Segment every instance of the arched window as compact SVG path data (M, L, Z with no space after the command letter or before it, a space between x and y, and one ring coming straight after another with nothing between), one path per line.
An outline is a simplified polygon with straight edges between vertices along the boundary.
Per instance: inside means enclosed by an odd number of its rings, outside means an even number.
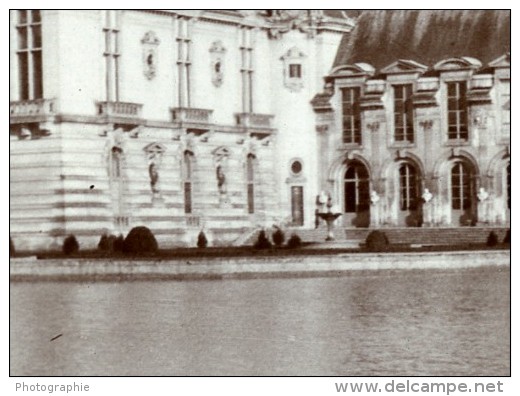
M353 213L370 209L369 208L369 178L367 169L363 164L356 162L348 166L345 175L345 213Z
M184 199L184 210L186 214L192 214L192 195L193 173L193 153L189 151L185 151L183 157L183 171L182 175L183 179Z
M254 200L254 183L255 163L254 165L255 160L255 156L250 153L247 157L247 163L246 168L247 176L246 174L247 180L247 199L248 213L251 214L255 213Z
M469 209L471 206L471 172L467 165L459 161L454 164L451 171L451 182L452 204L452 209L456 210Z
M404 163L399 167L400 195L400 207L402 211L409 210L415 210L417 207L418 181L417 172L415 167L408 163Z
M121 148L119 147L114 146L111 150L110 159L110 177L113 179L120 179L122 176L122 158L123 152Z

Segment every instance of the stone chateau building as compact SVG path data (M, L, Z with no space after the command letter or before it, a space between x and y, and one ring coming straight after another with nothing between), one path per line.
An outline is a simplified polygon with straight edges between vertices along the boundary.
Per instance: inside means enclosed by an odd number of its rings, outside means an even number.
M378 11L208 10L204 11L140 10L21 10L10 12L10 234L18 250L58 249L66 235L75 234L83 248L94 248L103 233L125 234L134 226L145 225L153 231L161 246L193 245L201 228L213 245L241 243L251 230L275 224L297 228L314 228L316 210L327 210L327 201L333 202L332 210L343 214L336 222L346 227L447 227L509 224L510 204L510 12L504 11Z

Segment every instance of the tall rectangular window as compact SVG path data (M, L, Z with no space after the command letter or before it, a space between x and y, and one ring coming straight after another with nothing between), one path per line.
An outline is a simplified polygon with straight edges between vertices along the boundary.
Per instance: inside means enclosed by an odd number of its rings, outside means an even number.
M119 59L120 55L119 48L119 16L117 10L103 10L104 26L103 30L105 46L103 55L105 62L105 78L106 100L109 101L119 101Z
M361 92L360 87L352 87L350 88L341 88L342 96L342 107L343 139L343 143L350 144L362 144L361 131L361 121L360 98Z
M247 205L249 214L254 214L255 210L254 196L255 194L255 182L254 177L255 169L255 156L250 153L247 157Z
M18 14L17 29L18 47L17 51L18 63L20 100L26 100L39 99L43 97L42 58L41 14L39 10L19 10Z
M183 157L183 169L182 176L183 180L184 200L184 211L187 215L192 213L192 194L193 172L193 162L194 157L193 153L189 151L185 151Z
M252 29L249 27L241 27L241 42L240 46L241 60L241 70L242 92L242 111L245 113L253 113L253 85L254 81L253 78L254 70L253 47Z
M191 103L190 102L190 76L191 58L190 49L191 42L190 22L189 18L180 16L177 20L177 58L178 80L178 99L179 107L190 107Z
M448 128L448 139L453 140L468 140L468 123L466 95L467 89L465 81L460 81L458 82L451 82L447 83L447 100Z
M405 84L403 85L396 85L393 87L394 91L394 137L396 142L408 142L412 143L414 140L413 117L413 108L411 98L413 92L413 88L412 84Z

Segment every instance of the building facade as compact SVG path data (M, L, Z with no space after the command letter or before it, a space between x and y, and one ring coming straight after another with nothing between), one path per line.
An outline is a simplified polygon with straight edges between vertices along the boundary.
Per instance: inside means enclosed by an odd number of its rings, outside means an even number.
M326 89L315 97L313 103L317 118L320 188L330 194L338 206L345 227L408 227L507 226L510 222L511 192L510 131L510 19L508 11L372 11L363 13L356 28L340 50L335 66L326 78Z
M59 249L65 236L75 234L82 248L95 248L102 234L125 234L134 226L145 225L155 233L161 247L194 246L198 233L203 229L212 245L242 244L253 230L275 224L297 228L315 228L315 211L331 210L343 214L337 222L345 227L447 227L509 224L511 193L510 140L510 43L503 43L510 18L498 12L384 11L352 12L272 10L249 11L91 10L23 10L10 12L10 234L18 250Z
M318 167L317 136L315 130L315 116L309 101L323 88L323 77L331 70L341 39L355 24L347 15L315 11L172 11L18 10L10 13L10 234L18 250L59 249L65 236L74 233L83 248L94 248L103 233L126 234L133 226L144 225L153 230L161 246L193 245L202 228L213 245L239 243L251 229L279 223L309 228L314 220L315 195L319 188L314 172Z

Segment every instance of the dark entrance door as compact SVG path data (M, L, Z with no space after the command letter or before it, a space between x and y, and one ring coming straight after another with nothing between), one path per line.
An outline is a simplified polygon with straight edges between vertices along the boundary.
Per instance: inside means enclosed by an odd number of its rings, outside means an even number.
M399 168L399 190L400 206L398 216L398 223L402 226L415 227L420 226L422 219L419 203L419 179L416 167L409 163L402 163Z
M352 162L346 169L344 183L344 215L343 217L345 226L364 227L369 227L370 219L369 177L368 172L365 166L358 162Z
M452 224L455 225L469 226L474 222L473 209L473 197L475 189L474 186L473 173L470 167L465 163L461 161L457 161L453 166L451 170L451 192L452 214Z

